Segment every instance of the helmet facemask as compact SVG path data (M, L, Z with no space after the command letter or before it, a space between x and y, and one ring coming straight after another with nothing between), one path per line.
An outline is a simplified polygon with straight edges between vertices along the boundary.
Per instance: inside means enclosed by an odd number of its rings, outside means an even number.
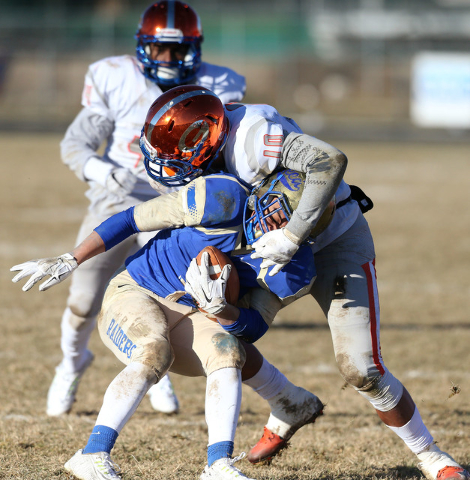
M187 4L177 0L162 0L153 4L142 14L135 37L137 40L136 55L143 67L143 73L145 77L166 89L192 82L200 69L201 63L201 45L203 38L201 23L198 14ZM171 48L171 60L158 58L158 52L152 52L152 45L163 48ZM180 52L183 46L184 51Z
M252 244L264 234L270 231L284 227L290 219L292 212L288 199L284 193L274 190L279 177L282 173L276 175L272 181L268 183L266 181L252 191L245 204L244 217L244 230L248 246Z
M305 173L290 170L285 170L271 174L255 188L245 203L244 218L244 230L247 244L251 245L263 235L269 231L285 227L289 221L294 210L298 207L305 183ZM307 239L311 243L314 238L327 228L333 217L335 210L335 197L333 197Z
M186 158L176 155L171 156L163 154L158 154L157 150L152 147L143 134L140 139L140 147L144 157L144 163L148 176L154 181L167 187L183 186L203 174L205 170L208 170L213 161L217 158L225 143L227 136L225 133L223 141L213 156L209 154L209 160L200 164L205 163L203 168L197 167L192 163L201 156L201 151L204 145L203 141L200 142L197 148L193 150L192 154Z
M201 51L200 42L195 40L189 41L184 39L177 43L173 37L163 41L161 37L149 36L144 36L139 39L136 50L137 59L143 64L143 73L146 78L159 85L170 88L179 85L190 83L196 76L201 64ZM151 54L151 44L155 44L159 46L167 46L171 48L178 48L178 46L186 46L187 50L183 60L162 61L158 60L153 60Z

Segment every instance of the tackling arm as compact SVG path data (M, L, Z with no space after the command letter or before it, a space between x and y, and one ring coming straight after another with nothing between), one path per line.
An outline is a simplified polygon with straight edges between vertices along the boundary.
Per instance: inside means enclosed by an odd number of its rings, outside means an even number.
M285 232L289 239L298 245L307 238L310 232L320 218L342 181L347 165L347 157L339 150L329 144L309 135L292 132L285 139L281 154L281 164L286 168L306 173L305 186L298 207L293 213Z

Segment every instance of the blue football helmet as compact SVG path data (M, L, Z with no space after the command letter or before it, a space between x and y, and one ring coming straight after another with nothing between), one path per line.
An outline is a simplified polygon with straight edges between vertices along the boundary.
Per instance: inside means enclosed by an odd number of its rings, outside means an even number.
M245 204L244 215L244 230L247 244L250 245L257 241L261 236L271 230L284 227L290 219L293 212L298 206L304 187L306 174L296 171L287 169L273 173L253 189ZM327 228L331 222L335 212L335 198L333 198L309 235L309 239L312 240Z

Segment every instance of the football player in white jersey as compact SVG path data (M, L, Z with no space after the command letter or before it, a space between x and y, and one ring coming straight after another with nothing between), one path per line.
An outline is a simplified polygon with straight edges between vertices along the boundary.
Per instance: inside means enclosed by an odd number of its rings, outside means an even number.
M431 480L470 480L470 474L449 455L441 450L424 424L415 403L403 385L383 364L380 346L380 315L375 266L374 240L363 214L373 204L358 187L350 186L342 180L348 160L342 152L322 141L306 134L291 120L282 116L272 106L235 104L222 106L213 93L199 86L174 87L154 102L148 112L141 139L146 169L154 184L173 186L181 185L218 166L256 187L262 179L278 169L286 168L306 173L305 187L297 207L285 227L267 232L253 244L255 251L251 258L264 258L261 267L272 267L268 275L275 275L289 262L320 219L330 201L334 198L337 210L330 225L316 237L312 246L317 274L311 293L327 317L332 336L337 364L344 379L373 406L381 420L404 441L407 447L418 456L420 470ZM262 437L247 457L253 464L271 458L286 446L286 439L277 432L279 422L270 417Z
M244 222L244 211L253 212L247 200L250 190L234 176L227 174L214 174L197 179L174 194L163 195L114 215L102 223L74 250L58 257L30 261L12 268L17 273L14 282L31 275L23 290L27 291L44 277L51 276L38 289L44 290L64 280L85 260L113 248L130 236L143 231L162 230L136 253L126 260L126 270L114 276L107 287L98 321L98 330L104 343L126 367L109 385L94 428L84 449L80 449L65 465L65 469L83 480L110 480L120 478L109 455L118 436L149 388L168 370L190 376L206 376L206 418L209 436L207 463L200 480L223 480L248 478L233 465L241 456L232 458L235 432L240 409L242 380L268 402L281 434L287 437L322 414L323 404L314 394L294 385L261 355L251 343L265 334L280 308L308 293L315 276L313 254L308 244L302 246L288 265L275 276L266 276L259 259L252 260L242 241L245 222L249 232L258 231L257 221ZM196 264L195 256L209 244L232 256L239 277L240 293L236 305L228 305L224 295L231 266L225 266L218 280L209 279L208 263ZM288 171L276 176L275 183L281 181L292 188L284 189L283 205L287 205L303 186L304 179L297 172ZM260 221L272 228L279 228L286 217L275 205L272 215ZM196 305L206 313L197 312Z
M149 107L156 98L171 87L191 82L212 89L224 103L242 100L245 90L245 78L228 68L206 63L201 60L201 44L203 37L199 16L189 5L179 1L163 0L149 6L142 15L136 35L137 42L136 57L128 55L109 57L92 64L87 72L82 97L83 108L69 127L61 144L62 161L82 180L88 183L89 188L86 195L91 202L78 234L78 243L95 227L113 214L171 189L162 186L155 191L149 185L143 164L139 143L141 128ZM89 339L94 328L106 284L111 276L132 250L144 245L152 234L139 234L121 245L108 254L94 258L73 276L66 308L61 321L61 346L63 357L49 390L47 402L47 414L53 416L69 412L75 399L77 388L82 375L93 360L93 355L87 348ZM168 376L164 378L148 392L154 409L167 413L178 412L178 403ZM97 152L104 142L106 146L102 155Z

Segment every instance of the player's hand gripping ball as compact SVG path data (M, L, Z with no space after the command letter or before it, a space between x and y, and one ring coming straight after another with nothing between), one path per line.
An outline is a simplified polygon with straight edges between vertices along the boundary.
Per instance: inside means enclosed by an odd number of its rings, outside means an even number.
M239 292L239 281L238 274L234 265L228 256L215 247L210 246L204 248L192 262L187 270L185 288L186 292L190 294L197 303L200 311L213 315L217 315L224 309L227 304L235 305L238 300Z
M217 248L212 246L208 246L201 250L196 258L196 262L199 266L201 265L202 255L206 251L209 255L209 272L211 280L217 280L220 276L225 265L230 265L231 267L229 278L228 277L225 293L225 298L228 304L235 305L238 301L240 286L238 273L235 266L231 260L227 255Z

